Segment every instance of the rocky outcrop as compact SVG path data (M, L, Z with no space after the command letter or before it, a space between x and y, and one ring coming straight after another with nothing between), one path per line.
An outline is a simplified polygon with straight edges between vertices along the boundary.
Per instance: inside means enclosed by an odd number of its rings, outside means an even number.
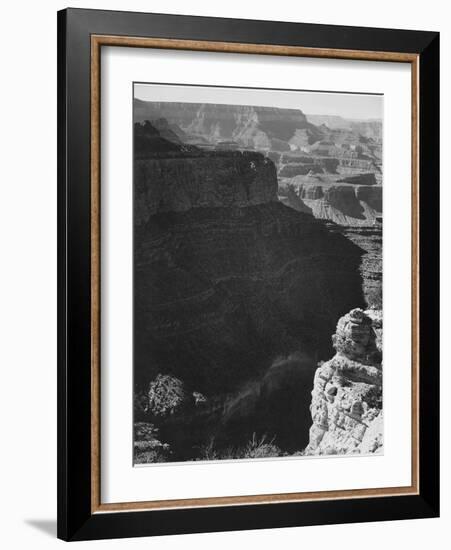
M166 212L182 212L194 208L223 207L241 207L277 201L277 180L274 163L270 159L257 152L225 150L205 151L191 145L184 144L179 136L182 131L165 119L161 118L151 122L135 123L134 201L134 223L139 226L145 224L154 214Z
M172 129L165 119L158 119L151 124L148 120L141 123L135 123L134 128L134 155L135 159L148 155L157 156L162 153L167 154L170 152L174 152L178 153L184 150L196 151L196 147L184 146L178 135Z
M332 359L320 365L315 372L310 410L313 423L310 429L309 443L305 451L305 455L358 454L383 453L382 370L382 316L381 311L354 309L339 320L333 342L336 353Z

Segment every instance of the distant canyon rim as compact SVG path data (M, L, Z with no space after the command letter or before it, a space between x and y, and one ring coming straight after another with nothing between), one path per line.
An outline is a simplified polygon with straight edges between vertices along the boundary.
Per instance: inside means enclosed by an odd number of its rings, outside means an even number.
M134 99L134 462L142 464L166 461L207 460L288 456L370 453L383 451L382 369L382 120L348 120L338 116L306 115L300 110L232 105L152 102Z

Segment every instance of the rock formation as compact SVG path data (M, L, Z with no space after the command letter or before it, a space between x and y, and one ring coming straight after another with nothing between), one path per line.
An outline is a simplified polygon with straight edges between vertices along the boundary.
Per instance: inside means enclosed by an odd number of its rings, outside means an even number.
M324 125L331 130L348 130L366 138L371 138L377 141L381 141L382 137L382 124L380 120L366 120L346 119L342 117L334 115L307 115L307 119L312 123L318 126Z
M370 185L356 185L345 183L328 184L314 183L298 183L295 178L289 187L316 218L328 220L340 225L353 227L360 226L374 226L377 219L381 217L382 207L382 187ZM291 197L286 202L291 206Z
M187 136L186 142L200 144L207 142L215 144L233 140L238 146L261 150L290 151L289 141L293 138L306 144L313 143L319 139L322 135L315 125L309 123L303 112L299 109L283 109L267 107L215 104L148 102L135 99L134 112L134 122L151 121L162 118L166 119L169 124L178 126Z
M333 342L336 353L333 358L319 366L315 373L310 410L313 423L310 429L309 443L305 451L305 455L358 454L383 453L382 370L382 316L381 311L354 309L339 320Z

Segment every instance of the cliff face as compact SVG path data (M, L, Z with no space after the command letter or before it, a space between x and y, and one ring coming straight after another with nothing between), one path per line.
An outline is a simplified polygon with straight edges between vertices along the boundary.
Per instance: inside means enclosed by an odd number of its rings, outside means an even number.
M330 183L341 182L357 183L373 185L381 182L381 174L380 161L374 157L370 157L366 154L356 152L330 144L324 145L320 143L308 148L310 152L301 154L293 152L279 154L271 152L268 156L277 155L273 160L277 161L278 175L282 178L292 178L296 176L319 174L324 175L318 182ZM303 183L306 178L298 178L291 183Z
M381 215L382 209L382 187L374 185L356 185L341 183L330 185L315 183L302 183L297 186L293 186L295 193L312 212L315 218L329 220L340 225L351 226L372 226Z
M277 201L277 179L274 165L269 159L258 153L233 151L215 152L180 152L158 157L139 158L135 159L135 223L140 224L147 222L152 215L163 212L183 212L192 208L231 207L241 207Z
M309 123L302 111L298 109L282 109L266 107L214 104L146 102L135 99L135 121L153 120L163 117L170 123L178 126L185 134L190 142L199 142L206 141L213 143L232 140L241 146L259 149L267 149L285 151L290 151L289 140L294 139L300 140L304 143L312 143L320 138L321 134L315 126Z
M364 251L360 268L360 272L362 276L364 294L367 305L372 308L378 309L382 308L382 272L383 268L382 253L382 227L377 223L372 227L354 226L349 227L337 226L331 230L337 231L344 235Z
M339 320L333 342L336 353L332 359L319 366L315 373L310 410L313 423L310 429L309 443L305 451L305 455L360 454L383 453L382 370L382 316L381 311L354 309Z

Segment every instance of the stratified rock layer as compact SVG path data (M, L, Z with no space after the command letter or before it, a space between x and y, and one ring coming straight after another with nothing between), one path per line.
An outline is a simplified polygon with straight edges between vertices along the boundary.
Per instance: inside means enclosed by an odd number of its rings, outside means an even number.
M368 139L372 138L378 141L382 140L382 122L379 120L351 120L345 119L339 116L329 115L308 115L307 119L312 123L319 126L323 125L332 130L342 130L344 129L352 131L357 135Z
M294 177L284 193L285 198L284 203L291 207L304 210L308 209L317 218L331 221L342 226L355 227L372 227L382 215L382 186L376 185L356 185L347 183L322 184L317 182L309 183L298 182ZM297 206L302 204L301 208Z
M192 208L225 207L241 207L277 201L277 181L275 167L271 160L258 153L233 151L207 152L180 151L178 152L168 152L163 155L143 156L135 159L135 223L139 225L147 222L152 215L163 212L183 212Z
M331 230L338 231L344 235L364 251L360 268L363 282L363 290L367 306L374 309L382 309L382 273L383 269L382 252L382 226L377 224L369 227L350 227L336 226Z
M261 150L290 151L289 140L293 139L304 144L312 143L320 138L323 134L313 124L309 123L303 112L299 109L285 109L257 106L214 104L147 102L135 99L134 106L134 117L136 122L151 121L164 117L172 125L176 125L184 134L184 141L192 143L200 144L206 142L226 147L233 145Z
M383 452L382 372L382 316L380 311L355 309L339 320L333 342L336 352L333 358L319 366L315 374L310 409L313 423L310 429L309 443L305 451L306 455L360 454L379 453Z

